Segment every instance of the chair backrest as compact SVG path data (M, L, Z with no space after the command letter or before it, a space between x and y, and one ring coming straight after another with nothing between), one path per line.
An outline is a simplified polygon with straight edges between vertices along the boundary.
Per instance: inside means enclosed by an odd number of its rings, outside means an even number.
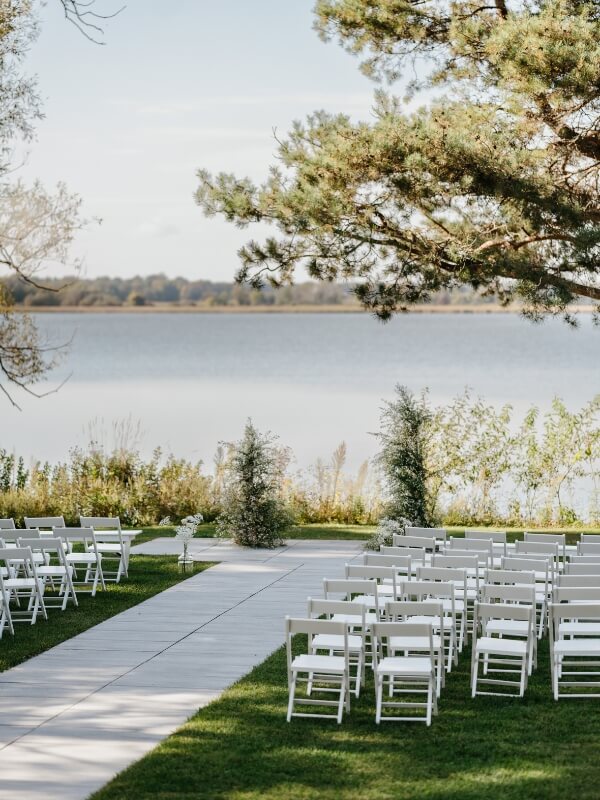
M44 529L51 530L56 527L65 528L64 516L50 516L48 517L24 517L25 528Z
M600 542L580 541L577 550L578 554L583 555L596 555L600 558Z
M487 540L491 541L495 544L507 544L507 536L506 531L469 530L465 530L465 539L480 540Z
M413 597L418 600L422 600L431 598L442 599L451 599L453 604L455 599L455 587L453 583L449 582L445 582L418 580L400 581L398 585L398 593L402 598L407 599Z
M410 575L412 562L411 557L392 555L387 555L379 553L368 553L364 555L364 566L374 566L395 567L396 571L399 572Z
M559 556L562 560L564 562L567 556L566 545L566 534L550 533L545 533L528 532L524 532L524 542L536 543L557 544Z
M478 555L470 553L467 551L457 551L450 553L435 553L432 559L432 566L467 569L470 574L479 573L480 571Z
M32 552L51 553L56 553L60 562L64 567L65 561L65 552L62 540L57 537L29 537L29 531L26 531L27 537L20 537L18 541L19 547L30 548Z
M515 554L540 555L551 556L558 560L560 555L559 548L559 544L555 542L535 541L525 540L527 541L521 541L519 540L515 542Z
M484 540L467 539L455 537L451 537L448 542L444 552L451 555L453 552L458 551L468 552L474 554L478 557L479 563L484 566L492 566L494 553L492 541Z
M566 586L562 585L554 588L553 593L553 602L558 603L566 602L587 603L600 603L600 586L587 587L577 586Z
M384 581L391 581L395 583L397 575L397 571L394 567L384 566L373 566L347 563L345 566L345 578L358 578L373 579L380 583Z
M485 584L499 584L514 585L518 584L525 585L532 585L536 583L535 571L527 571L511 569L491 569L486 571L484 578Z
M467 579L468 575L466 569L451 567L440 567L436 566L432 567L423 566L417 568L417 581L431 581L447 583L454 583L456 592L462 584L462 593L466 594L467 584Z
M501 563L502 570L512 570L526 572L534 572L537 583L545 583L547 587L553 575L552 567L554 562L552 556L535 556L524 554L520 554L516 556L503 557Z
M419 561L424 562L426 558L427 552L425 548L386 546L385 545L380 547L380 554L388 556L397 556L403 558L411 558L412 562L416 562Z
M481 591L481 599L483 603L524 603L532 605L536 605L536 592L535 585L509 584L483 584Z
M377 592L377 581L365 579L323 579L325 599L330 599L329 594L344 594L349 600L354 595L371 595Z
M427 528L415 526L407 526L405 529L405 535L408 536L425 538L429 539L433 537L437 540L446 541L447 537L447 533L446 529L440 528Z
M600 534L596 534L582 533L580 537L580 541L586 543L600 543Z
M83 516L80 516L80 523L81 527L93 527L96 532L98 533L100 529L107 529L114 532L121 531L121 523L119 517L103 517Z
M533 621L534 608L529 605L521 605L514 603L493 603L475 602L475 615L479 620L500 619L519 621Z
M353 615L354 616L363 617L363 628L366 609L364 603L355 603L351 601L314 598L309 597L307 601L308 605L308 618L324 616L328 618L335 614Z
M600 576L600 563L578 562L579 563L567 562L564 568L564 575L578 575L583 576L587 575Z
M437 539L433 536L413 536L394 534L392 544L396 547L407 547L422 548L429 552L435 552L437 545Z
M570 586L575 587L579 586L586 587L600 587L600 573L594 575L584 574L586 575L568 574L562 574L558 576L556 584L561 587L564 586Z
M600 603L550 603L548 608L550 623L550 642L552 647L554 641L557 637L558 627L563 620L587 620L600 621Z
M600 563L600 554L594 554L589 552L583 554L579 553L571 555L569 561L574 564L579 563Z
M372 624L373 648L373 665L375 669L380 655L392 652L398 637L429 639L429 655L433 667L435 655L433 645L433 627L431 623L397 622L381 622ZM420 652L419 657L427 657L424 652Z
M15 526L14 519L10 518L0 518L0 530L15 530Z
M434 600L428 601L390 601L385 604L386 619L390 621L399 621L415 617L427 616L438 618L443 626L443 604Z

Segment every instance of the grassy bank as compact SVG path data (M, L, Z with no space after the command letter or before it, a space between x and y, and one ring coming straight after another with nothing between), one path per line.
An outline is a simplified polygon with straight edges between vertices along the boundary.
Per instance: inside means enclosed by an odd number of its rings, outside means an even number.
M531 680L524 699L469 698L469 653L462 654L458 669L449 676L440 703L440 713L429 730L422 724L374 724L374 694L371 680L341 727L328 721L294 720L290 725L285 722L287 688L284 650L278 651L149 754L93 796L93 800L171 800L199 800L368 800L530 800L597 799L600 768L596 750L600 727L597 700L554 702L551 696L547 641L540 648L539 665Z
M130 558L129 577L118 584L108 583L106 591L98 591L95 597L82 593L78 594L79 607L75 608L70 604L64 612L54 608L48 610L48 620L38 619L35 625L16 624L14 637L5 631L0 646L0 672L8 669L63 642L101 622L167 589L190 575L182 575L178 570L176 557L148 556L137 555ZM213 565L209 562L195 565L195 572L202 571Z

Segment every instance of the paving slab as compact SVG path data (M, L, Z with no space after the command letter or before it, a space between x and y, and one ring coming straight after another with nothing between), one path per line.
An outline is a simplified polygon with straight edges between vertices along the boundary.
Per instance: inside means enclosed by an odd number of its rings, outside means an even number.
M194 560L220 562L216 566L186 580L9 671L0 674L0 800L83 800L184 723L197 709L207 705L283 643L283 619L286 614L304 614L307 596L321 596L323 578L342 576L344 565L362 552L361 542L295 540L277 549L249 550L219 539L193 539L188 550ZM134 554L177 555L182 545L173 538L160 538L132 548Z

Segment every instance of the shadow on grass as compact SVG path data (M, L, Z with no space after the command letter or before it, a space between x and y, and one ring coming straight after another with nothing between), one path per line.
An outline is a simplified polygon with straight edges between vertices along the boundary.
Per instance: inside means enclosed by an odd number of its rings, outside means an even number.
M267 798L343 800L427 799L432 800L557 800L565 798L596 800L600 795L600 765L597 755L600 720L598 700L553 702L550 691L548 648L545 642L540 649L539 665L524 699L469 698L468 652L463 653L458 669L449 676L440 702L440 713L430 729L421 724L374 724L374 694L371 680L340 727L333 722L296 719L290 725L285 722L287 691L284 651L276 652L218 700L196 714L185 726L94 796L94 800L225 798L240 800Z

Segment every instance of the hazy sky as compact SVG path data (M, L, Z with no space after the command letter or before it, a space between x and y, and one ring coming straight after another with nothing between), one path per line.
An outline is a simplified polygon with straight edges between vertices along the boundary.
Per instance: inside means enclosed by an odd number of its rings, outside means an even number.
M274 153L273 127L282 135L293 121L317 109L346 112L357 117L369 116L374 86L358 72L358 62L333 42L324 44L313 29L312 0L170 0L127 0L125 11L105 24L105 47L91 44L63 19L58 0L49 0L42 14L42 32L27 61L27 70L37 74L46 112L22 172L26 178L39 177L49 186L63 180L84 199L85 215L104 220L79 236L73 252L85 258L85 272L90 276L105 274L127 276L160 272L192 278L231 279L237 266L236 250L250 235L216 219L206 220L193 202L197 167L229 171L259 179L265 175ZM97 0L97 8L107 12L118 8L120 0Z

